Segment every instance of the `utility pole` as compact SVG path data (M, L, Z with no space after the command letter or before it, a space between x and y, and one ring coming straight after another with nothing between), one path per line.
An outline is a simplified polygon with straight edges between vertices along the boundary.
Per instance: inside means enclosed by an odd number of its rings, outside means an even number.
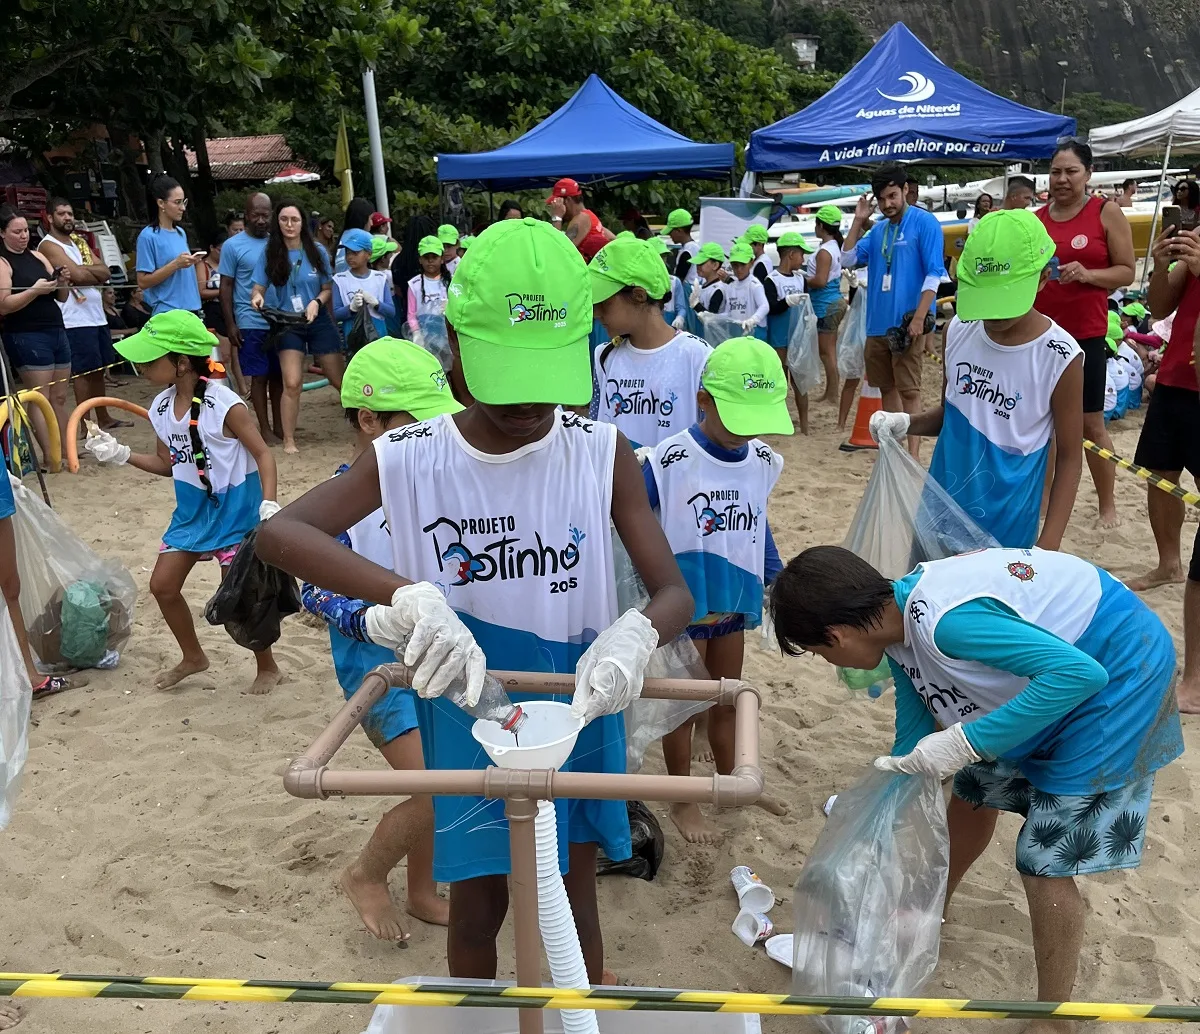
M365 105L375 196L375 210L390 218L390 210L385 178L380 129L374 79L373 66L367 65L362 74Z

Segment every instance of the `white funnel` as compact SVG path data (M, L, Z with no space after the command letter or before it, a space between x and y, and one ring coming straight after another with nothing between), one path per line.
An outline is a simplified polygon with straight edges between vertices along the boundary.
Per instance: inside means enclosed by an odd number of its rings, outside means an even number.
M526 717L517 735L505 730L495 722L483 719L477 720L472 727L472 735L481 744L493 763L500 767L516 769L547 769L558 770L568 757L584 724L582 719L572 717L569 704L552 701L537 701L522 704Z

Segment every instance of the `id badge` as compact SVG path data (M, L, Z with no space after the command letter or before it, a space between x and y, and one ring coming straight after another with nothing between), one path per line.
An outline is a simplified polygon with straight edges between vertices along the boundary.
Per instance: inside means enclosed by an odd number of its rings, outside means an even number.
M885 293L890 292L892 285L892 275L889 273L885 273L882 278L881 285L881 291Z
M298 313L302 313L306 310L301 295L291 295L291 304L294 312Z

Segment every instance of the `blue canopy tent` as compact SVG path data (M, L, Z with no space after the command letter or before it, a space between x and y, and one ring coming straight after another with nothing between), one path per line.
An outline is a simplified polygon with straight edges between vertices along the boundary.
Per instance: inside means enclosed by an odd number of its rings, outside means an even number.
M436 163L438 183L457 182L472 190L529 189L551 185L560 177L572 177L581 183L630 182L652 179L728 179L735 161L733 144L704 144L695 142L666 127L629 104L593 73L563 106L521 137L494 151L471 154L438 154Z
M1059 138L1075 134L1076 120L1034 109L994 94L943 64L903 23L896 23L828 93L801 111L751 134L746 169L756 172L781 172L899 161L923 161L941 164L980 162L995 164L1050 157Z

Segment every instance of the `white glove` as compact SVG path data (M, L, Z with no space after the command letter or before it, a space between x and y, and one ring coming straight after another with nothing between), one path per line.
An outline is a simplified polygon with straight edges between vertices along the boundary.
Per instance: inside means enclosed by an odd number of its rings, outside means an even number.
M413 669L412 687L423 698L439 697L452 682L461 677L466 679L466 707L472 707L479 701L486 671L485 656L472 635L438 589L428 582L419 582L396 589L389 606L372 606L366 610L365 629L370 641L394 650L407 666ZM402 657L398 651L402 646L404 650Z
M369 307L377 307L379 303L377 299L368 291L363 291L359 293L361 298Z
M264 499L260 504L259 511L259 522L267 520L279 512L282 508L277 501Z
M619 713L640 696L646 666L659 641L658 634L649 619L637 609L629 609L599 635L580 658L576 670L576 687L571 706L571 715L589 722L602 715Z
M682 314L675 317L672 323L672 327L677 330L683 330L686 326L686 318Z
M355 292L350 301L348 308L353 312L358 312L362 307L364 303L364 293L360 291Z
M126 464L131 454L131 448L122 444L111 434L100 429L95 425L90 425L84 444L85 450L104 466L116 466Z
M874 763L875 767L882 770L916 775L927 774L943 780L967 765L978 762L982 759L971 746L964 733L962 724L958 723L947 729L930 734L921 739L910 754L900 757L885 756L877 758Z
M752 335L757 326L756 320L752 319L748 319L741 322L741 327L744 332L749 335Z
M643 465L653 457L655 447L649 446L641 446L634 450L639 466Z
M898 441L907 435L910 424L910 414L901 412L876 411L869 420L869 432L873 440L878 443L884 435L888 436Z
M804 292L797 292L786 296L786 303L789 308L794 307L801 304L805 297Z

